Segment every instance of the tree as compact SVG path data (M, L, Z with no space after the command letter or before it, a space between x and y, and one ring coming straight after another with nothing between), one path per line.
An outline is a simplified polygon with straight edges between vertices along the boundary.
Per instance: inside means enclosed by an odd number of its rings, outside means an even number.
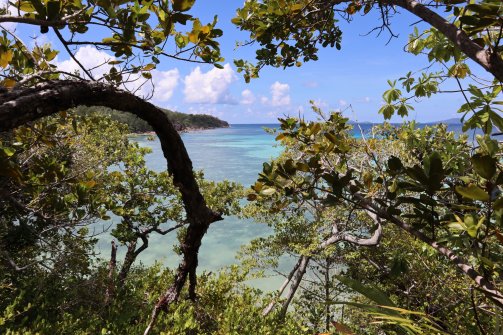
M237 26L250 32L249 44L259 44L255 65L239 60L235 61L239 71L244 71L246 81L256 77L264 66L289 67L317 59L318 47L341 47L342 32L337 25L336 15L350 22L357 13L367 14L376 10L381 21L376 30L388 30L392 38L391 18L401 10L408 11L430 25L430 29L420 32L415 28L406 50L415 54L425 53L431 65L427 67L440 70L414 77L411 71L396 81L389 81L390 88L383 95L384 104L379 112L389 119L395 112L404 117L414 107L408 102L442 92L441 85L450 78L454 79L466 102L457 111L463 114L463 129L481 129L486 134L479 137L473 154L464 154L471 165L450 170L447 166L453 162L443 156L443 150L433 151L427 150L416 157L416 162L409 166L401 157L377 154L372 146L360 149L347 139L345 128L346 122L334 114L323 123L309 123L291 118L283 120L278 138L286 146L297 150L290 160L265 165L258 183L254 185L251 199L269 198L271 212L292 204L305 204L311 201L324 201L344 210L372 212L383 223L392 223L435 249L472 280L475 286L501 308L503 301L498 275L501 264L501 247L496 237L501 229L501 189L499 177L503 171L500 164L501 144L491 136L495 127L503 131L500 96L503 73L501 16L503 9L499 1L490 0L473 3L462 1L439 1L435 2L407 0L403 1L247 1L233 20ZM491 78L482 80L472 75L467 60L472 60L488 72ZM364 169L353 159L363 153L373 165ZM416 139L424 136L411 131L408 139ZM442 227L445 220L452 223L448 232ZM464 88L463 78L470 78L468 89ZM338 239L338 229L327 238ZM464 256L477 260L469 265ZM442 142L451 144L455 139L449 138ZM302 265L296 271L302 277ZM420 150L411 146L412 153ZM281 196L285 196L288 200L280 201Z
M1 50L2 84L5 89L0 100L0 131L6 131L48 115L81 105L109 107L124 112L132 113L149 123L160 138L164 154L168 162L168 172L172 174L174 183L180 190L189 223L182 248L184 257L173 285L159 301L153 313L152 323L161 309L177 299L186 280L190 279L191 298L195 296L197 257L202 238L211 223L222 219L220 214L213 211L207 206L196 182L189 157L177 132L163 111L133 94L143 84L134 82L151 80L151 72L162 57L193 62L211 63L218 67L221 60L217 39L222 33L216 26L216 20L206 25L188 13L195 1L190 0L162 1L78 2L29 0L15 2L3 9L0 18L0 23L11 22L40 26L41 33L48 33L50 28L80 69L79 73L67 73L56 68L51 62L59 52L48 46L29 48L26 43L12 32L2 26ZM107 61L108 71L101 78L97 78L91 69L85 68L74 55L71 48L78 45L91 45L113 52L116 56ZM90 28L96 26L101 34L95 34ZM182 29L187 23L192 23L192 28ZM94 39L103 33L105 38ZM173 37L173 45L167 42Z
M2 214L0 218L1 226L2 261L5 265L4 272L12 274L25 272L36 265L62 273L68 262L89 263L87 256L93 243L93 238L83 238L90 233L87 227L98 218L105 218L110 197L102 186L107 178L106 170L112 165L118 163L127 149L127 143L124 139L124 127L109 120L93 116L83 119L65 112L56 117L46 119L34 125L19 127L15 131L2 134L0 148L0 160L1 164L0 179L1 195L0 206Z
M99 318L114 317L117 329L124 327L121 322L135 313L124 312L129 299L138 299L133 293L139 270L136 259L149 245L153 234L165 235L177 231L182 244L188 223L180 193L167 172L156 172L146 168L144 155L150 151L129 140L126 126L98 113L87 112L83 115L70 111L2 134L0 184L2 189L0 227L0 291L3 298L0 309L7 311L14 307L21 308L20 316L15 316L13 322L17 320L20 328L9 328L38 330L44 321L55 325L68 313L77 318L82 313L91 313ZM215 183L205 180L202 172L197 172L196 179L211 209L226 215L231 215L240 210L241 186L227 181ZM111 220L110 213L115 214L108 232L119 243L112 243L112 255L107 275L102 260L95 255L96 242L106 231L95 225L97 220ZM72 318L64 332L71 331L72 327L87 327ZM126 248L124 257L117 263L116 248ZM133 303L141 305L141 317L148 316L141 298ZM106 322L95 320L98 326L105 326ZM122 311L124 319L114 316ZM48 294L37 294L41 289ZM147 270L141 274L148 277Z
M503 58L501 21L502 9L498 0L482 0L475 3L462 0L428 1L405 0L389 1L376 0L360 1L353 0L319 1L296 0L284 1L247 1L237 14L233 21L239 28L250 32L250 39L247 44L257 43L256 65L243 60L235 60L239 72L244 72L245 80L258 77L260 70L265 66L283 67L300 66L305 62L318 59L317 53L320 47L332 47L341 48L343 32L337 25L337 18L352 21L358 15L370 15L374 13L381 19L371 31L388 31L391 38L395 36L392 29L392 17L405 10L432 27L421 32L415 27L406 48L409 53L427 55L430 64L424 68L436 72L424 72L416 77L410 71L398 80L404 90L397 88L397 81L389 81L390 89L383 94L384 105L379 111L387 120L395 113L405 117L413 107L409 102L442 92L442 83L454 78L466 102L457 111L463 114L462 120L472 113L465 123L465 129L483 128L486 133L490 133L494 126L503 131L503 120L500 107L502 101L499 97L503 75ZM490 77L485 79L472 74L468 60L473 61L487 71ZM466 78L471 78L467 85L461 81Z
M391 223L445 257L455 267L467 276L475 288L483 293L496 310L501 307L501 285L500 274L502 245L499 237L502 211L499 178L501 168L493 155L502 148L494 139L478 136L480 146L472 156L466 138L457 139L443 127L416 130L414 124L397 130L384 128L382 132L375 132L373 138L354 139L349 135L347 121L338 114L333 114L323 122L307 122L291 118L283 120L277 138L285 148L284 157L263 165L264 169L248 197L253 203L251 213L263 221L271 223L276 233L266 240L261 240L252 245L252 250L266 249L272 256L287 253L299 256L299 261L285 281L292 284L279 314L283 316L306 271L307 266L312 258L334 255L334 248L348 249L343 244L365 246L380 243L382 225ZM375 222L373 226L363 219L369 214Z
M365 15L374 9L380 11L381 21L380 30L390 29L390 17L400 9L407 11L429 24L434 30L427 31L427 35L437 31L445 38L443 43L447 42L458 50L458 54L443 51L445 62L451 59L460 60L460 52L480 65L500 81L503 81L503 63L500 46L501 34L501 8L498 1L486 0L466 6L467 2L463 0L448 0L435 2L408 0L380 0L358 1L349 0L319 1L306 1L302 0L280 1L247 1L243 8L239 9L233 22L243 30L250 31L250 39L259 43L261 47L257 52L257 66L246 67L248 78L255 76L264 65L287 67L301 64L298 63L317 59L318 45L341 48L342 31L337 25L336 14L349 21L357 14L361 13ZM453 14L452 23L436 12L443 9L445 13Z

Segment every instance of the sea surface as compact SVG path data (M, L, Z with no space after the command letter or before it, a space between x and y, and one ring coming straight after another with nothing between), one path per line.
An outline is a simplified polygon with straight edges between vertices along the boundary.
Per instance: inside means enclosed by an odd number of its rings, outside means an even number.
M281 149L275 145L274 136L266 132L264 128L273 128L279 126L272 124L233 125L229 128L223 128L188 132L181 135L195 169L204 171L205 179L217 181L228 180L238 182L248 187L255 182L261 169L263 163L279 155ZM221 221L213 223L205 236L200 250L198 271L215 271L225 266L237 263L236 255L241 246L249 242L254 238L267 235L271 232L267 225L230 216ZM146 265L150 265L157 261L169 267L176 267L181 259L173 250L173 245L177 244L175 231L165 236L152 234L149 242L149 246L137 259ZM166 170L166 162L158 139L151 140L149 135L131 137L142 146L150 147L153 151L145 157L148 168L158 171ZM109 234L105 233L100 236L97 247L101 257L107 259L110 252L110 243L112 239ZM109 229L120 219L113 216L111 221L101 223L95 227L95 233ZM119 249L118 260L123 256L124 250Z
M182 137L195 169L203 169L207 179L216 181L227 180L238 182L248 187L255 182L264 162L278 156L281 151L274 140L274 136L263 129L279 127L274 124L240 124L225 128L215 129L183 133ZM270 228L265 224L230 216L221 221L213 223L202 242L198 271L215 271L225 266L237 263L236 255L242 245L246 244L255 238L270 234ZM173 246L176 242L176 235L172 233L165 236L151 235L149 246L139 257L139 261L146 265L152 264L156 261L161 262L168 267L176 267L181 258L173 252ZM152 149L152 153L146 156L147 165L150 169L161 171L166 169L166 163L158 139L149 140L147 136L136 136L132 138L142 146L147 146ZM110 251L111 237L105 233L98 246L99 253L106 259ZM276 288L283 279L276 277L254 285L266 289ZM102 229L114 224L119 218L112 218L112 222L104 223ZM368 131L372 125L368 124L361 124L363 132ZM354 137L360 137L360 128L355 126ZM453 126L455 131L460 131L460 126ZM119 260L124 251L119 251Z

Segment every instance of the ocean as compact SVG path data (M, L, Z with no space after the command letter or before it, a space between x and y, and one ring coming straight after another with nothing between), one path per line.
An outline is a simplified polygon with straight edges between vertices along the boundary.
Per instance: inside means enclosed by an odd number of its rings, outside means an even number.
M262 167L262 163L267 161L279 155L281 149L275 146L274 136L265 132L264 128L273 128L279 125L233 125L229 128L223 128L189 132L181 135L195 169L204 171L205 179L217 181L228 180L238 182L247 187L254 183ZM271 230L264 224L260 224L253 221L240 219L234 216L230 216L221 221L213 223L204 238L199 255L199 271L215 271L225 266L237 263L235 256L241 246L257 237L269 234ZM150 265L157 261L169 267L176 267L181 259L173 250L173 246L177 243L176 232L164 236L152 234L149 243L149 247L139 256L138 260L146 265ZM150 147L153 151L145 157L148 168L158 171L166 170L166 164L158 138L149 141L149 136L136 136L131 139L136 141L142 146ZM99 255L105 259L109 258L111 236L105 233L100 236L97 248ZM108 228L120 219L113 216L111 222L102 222L94 227L98 232ZM118 249L118 261L122 257L124 250Z
M263 128L274 128L279 126L274 124L238 124L231 127L183 133L182 137L194 166L195 170L204 169L205 177L209 180L220 181L225 179L238 182L248 187L255 182L261 169L263 163L279 155L281 148L277 146L273 135L266 132ZM199 266L198 271L215 271L225 266L237 263L236 255L241 246L258 237L265 236L272 231L265 224L230 216L221 221L212 224L203 240L200 252ZM150 265L157 261L169 267L176 267L181 259L173 250L173 246L176 242L176 234L172 233L165 236L151 235L149 246L140 256L138 260L146 265ZM142 146L149 146L153 152L145 157L148 168L158 171L166 170L166 163L158 139L149 140L147 136L136 136L132 138ZM111 236L103 234L97 247L101 256L107 259L110 252ZM266 289L274 289L281 282L282 278L278 277L253 285ZM368 131L372 125L364 124L360 126L364 132ZM359 138L361 130L356 126L353 135ZM460 131L459 126L453 126L455 131ZM103 223L103 227L110 226L109 222ZM123 253L119 250L119 259Z

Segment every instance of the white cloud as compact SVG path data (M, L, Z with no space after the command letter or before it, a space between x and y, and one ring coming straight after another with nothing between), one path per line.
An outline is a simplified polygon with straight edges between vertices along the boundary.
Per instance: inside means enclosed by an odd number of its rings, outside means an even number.
M343 107L347 105L347 101L346 101L342 99L341 98L338 102L341 107Z
M200 67L196 67L190 74L186 76L184 80L185 86L184 91L185 97L185 101L189 103L202 103L209 104L232 103L233 99L230 95L229 90L230 84L237 79L233 70L229 64L225 64L223 69L219 69L215 68L205 73L201 71Z
M270 99L266 97L261 97L261 103L277 107L282 106L286 106L290 105L291 101L290 95L288 94L290 89L289 85L285 83L281 83L277 81L270 86L271 93L271 97Z
M97 79L101 78L105 73L109 72L111 66L105 63L116 58L112 56L103 51L98 50L92 46L84 46L79 48L75 54L75 58L81 63L84 68L89 69L89 71L94 78ZM60 62L56 59L56 63L59 69L68 72L73 73L77 70L80 74L82 71L76 62L72 59L70 59Z
M155 69L151 71L152 77L152 81L147 81L139 74L128 78L129 82L124 85L127 90L141 97L147 97L152 95L153 102L164 102L168 100L172 97L174 91L178 84L180 76L178 69L176 68L165 71L161 71ZM112 66L107 64L108 61L115 60L116 58L103 51L98 50L92 46L84 46L79 48L75 54L75 58L87 69L90 71L94 79L100 79L105 74L109 72ZM60 70L72 73L78 71L82 76L82 71L78 65L72 58L61 62L56 58L55 63Z
M272 94L271 105L274 106L284 106L289 105L291 101L289 93L290 88L288 84L284 84L277 81L271 85L271 96Z
M180 75L178 69L177 68L170 70L166 71L152 70L152 76L154 87L151 86L151 83L145 86L145 90L150 90L154 89L154 93L153 98L154 101L163 102L167 101L171 98L176 87L177 87Z
M241 95L242 99L241 99L240 103L244 105L249 105L254 103L256 99L255 96L251 90L247 89L246 89L242 91Z

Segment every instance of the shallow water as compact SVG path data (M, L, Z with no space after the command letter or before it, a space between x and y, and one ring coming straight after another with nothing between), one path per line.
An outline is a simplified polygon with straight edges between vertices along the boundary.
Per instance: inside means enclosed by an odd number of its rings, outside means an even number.
M191 132L182 134L182 138L196 170L203 169L207 180L221 181L225 179L241 183L246 187L254 183L262 168L262 164L280 153L281 149L275 146L274 136L265 132L264 127L272 128L276 125L257 125L234 125L230 128L225 128ZM266 235L270 232L266 225L257 223L251 220L243 220L231 215L222 221L213 223L205 236L200 251L199 270L215 271L225 266L237 263L235 256L241 246L257 237ZM158 260L168 267L176 267L181 259L174 253L172 247L176 242L176 234L172 233L165 236L151 235L149 246L137 259L148 266ZM149 146L153 152L145 157L148 168L158 171L166 170L166 164L158 139L148 140L148 136L137 136L133 138L142 146ZM98 250L103 257L107 258L110 251L111 237L104 233L98 245ZM119 250L118 260L125 250ZM103 228L111 223L100 223ZM118 218L112 218L112 222L118 221Z
M225 179L241 183L246 187L254 183L261 169L263 163L279 155L282 148L275 146L274 136L265 132L264 127L273 128L278 125L233 125L229 128L216 129L192 132L181 134L195 169L204 169L206 179L220 181ZM215 271L225 266L238 263L235 257L241 246L258 237L267 235L271 231L266 225L249 220L243 220L231 215L222 221L213 223L205 236L201 247L198 271ZM140 256L138 260L147 265L158 261L169 267L176 267L181 259L173 251L173 246L176 242L176 234L172 233L166 236L152 235L150 240L149 247ZM137 136L133 138L141 145L152 148L152 153L146 156L147 167L159 172L167 168L158 139L148 140L148 136ZM276 277L253 282L254 286L267 290L279 287L282 277ZM110 251L111 236L104 234L100 239L98 250L103 257L107 258ZM112 222L100 223L104 227L109 226L119 218L112 218ZM291 262L287 261L280 267L287 270ZM362 126L363 131L367 131L372 125L366 124ZM354 137L360 137L360 129L354 131ZM118 260L124 251L119 250Z

